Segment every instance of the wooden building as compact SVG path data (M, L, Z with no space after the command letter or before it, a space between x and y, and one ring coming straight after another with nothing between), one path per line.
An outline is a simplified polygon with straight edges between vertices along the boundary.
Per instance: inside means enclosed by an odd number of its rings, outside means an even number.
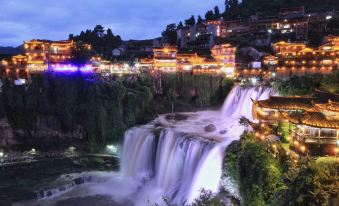
M271 97L267 100L258 101L254 101L253 112L254 119L258 120L261 122L287 122L290 124L291 136L290 136L292 147L300 152L307 153L314 155L337 155L338 151L339 143L339 95L322 92L317 90L313 95L305 97Z

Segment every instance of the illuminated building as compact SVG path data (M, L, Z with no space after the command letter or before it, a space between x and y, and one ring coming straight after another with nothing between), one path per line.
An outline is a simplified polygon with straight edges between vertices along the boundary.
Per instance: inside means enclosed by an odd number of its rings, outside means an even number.
M154 48L153 49L153 68L156 70L170 72L175 72L177 67L176 56L177 58L177 48L174 46L164 46L166 47Z
M339 95L324 92L316 90L313 95L309 96L299 97L292 96L286 97L275 97L273 96L266 100L254 101L253 110L253 117L260 122L288 122L290 125L291 134L290 138L295 150L301 152L307 148L309 153L313 155L335 155L334 150L338 149L339 125ZM300 145L306 147L302 149Z
M279 62L273 61L273 56L269 56L264 58L264 65L268 67L275 66L277 75L282 78L287 78L293 75L303 75L309 73L315 73L330 74L333 70L338 69L339 61L339 36L330 36L325 38L327 43L317 48L313 48L307 47L306 43L300 43L278 42L272 45L275 52L275 56Z
M236 48L233 46L229 44L223 44L219 45L215 45L211 50L213 58L218 62L222 72L223 72L228 76L234 76L235 70L235 56Z
M59 41L39 40L31 40L24 43L25 52L27 57L27 65L30 71L43 71L47 69L49 64L59 64L64 63L70 60L72 48L75 44L71 41Z
M275 66L278 64L278 57L271 55L267 55L269 56L265 56L263 61L264 65Z
M233 77L235 70L235 56L236 48L229 44L224 44L220 45L215 45L211 50L212 56L199 56L196 52L188 51L182 51L178 52L176 47L170 47L154 48L154 57L141 59L138 65L139 71L144 71L157 70L165 72L174 72L178 71L187 72L191 72L194 74L206 73L209 74L216 74L225 75L229 77Z
M21 55L15 55L17 56L13 56L11 60L12 66L15 68L21 69L26 67L28 59L27 56Z

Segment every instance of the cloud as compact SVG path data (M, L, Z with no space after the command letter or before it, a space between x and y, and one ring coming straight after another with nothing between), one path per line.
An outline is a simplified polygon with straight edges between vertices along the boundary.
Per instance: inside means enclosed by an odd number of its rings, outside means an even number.
M212 9L216 4L222 9L223 0L81 0L83 1L75 0L5 0L0 7L0 44L4 46L10 45L15 46L21 44L23 40L35 38L48 39L66 39L70 33L78 34L82 30L93 28L96 24L100 24L107 28L111 28L115 34L119 34L124 39L138 39L153 38L159 36L167 24L172 23L176 23L187 18L193 14L203 16L207 10Z

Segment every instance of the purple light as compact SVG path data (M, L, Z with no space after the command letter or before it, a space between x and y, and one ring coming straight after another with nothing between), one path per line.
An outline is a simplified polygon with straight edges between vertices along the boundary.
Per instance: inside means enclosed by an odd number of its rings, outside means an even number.
M71 73L79 71L84 73L88 73L93 72L93 68L89 65L85 65L85 66L79 68L75 66L71 65L52 65L51 68L52 71L56 72Z
M93 68L91 66L87 65L86 66L79 68L79 71L86 73L90 73L93 72Z

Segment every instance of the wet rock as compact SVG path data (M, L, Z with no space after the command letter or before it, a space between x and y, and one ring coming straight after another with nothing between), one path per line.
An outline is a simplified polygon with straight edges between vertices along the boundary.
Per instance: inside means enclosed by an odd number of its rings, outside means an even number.
M205 131L208 132L213 132L217 129L215 125L211 124L209 124L209 125L205 127Z
M65 191L67 189L65 188L67 187L63 186L59 188L59 191Z
M167 120L171 120L182 121L187 119L188 117L188 116L183 114L175 113L174 115L172 114L167 115L166 118Z
M47 197L53 196L51 195L53 194L52 191L47 191L46 194Z
M80 177L78 178L77 178L73 180L76 185L79 185L84 183L84 179Z

